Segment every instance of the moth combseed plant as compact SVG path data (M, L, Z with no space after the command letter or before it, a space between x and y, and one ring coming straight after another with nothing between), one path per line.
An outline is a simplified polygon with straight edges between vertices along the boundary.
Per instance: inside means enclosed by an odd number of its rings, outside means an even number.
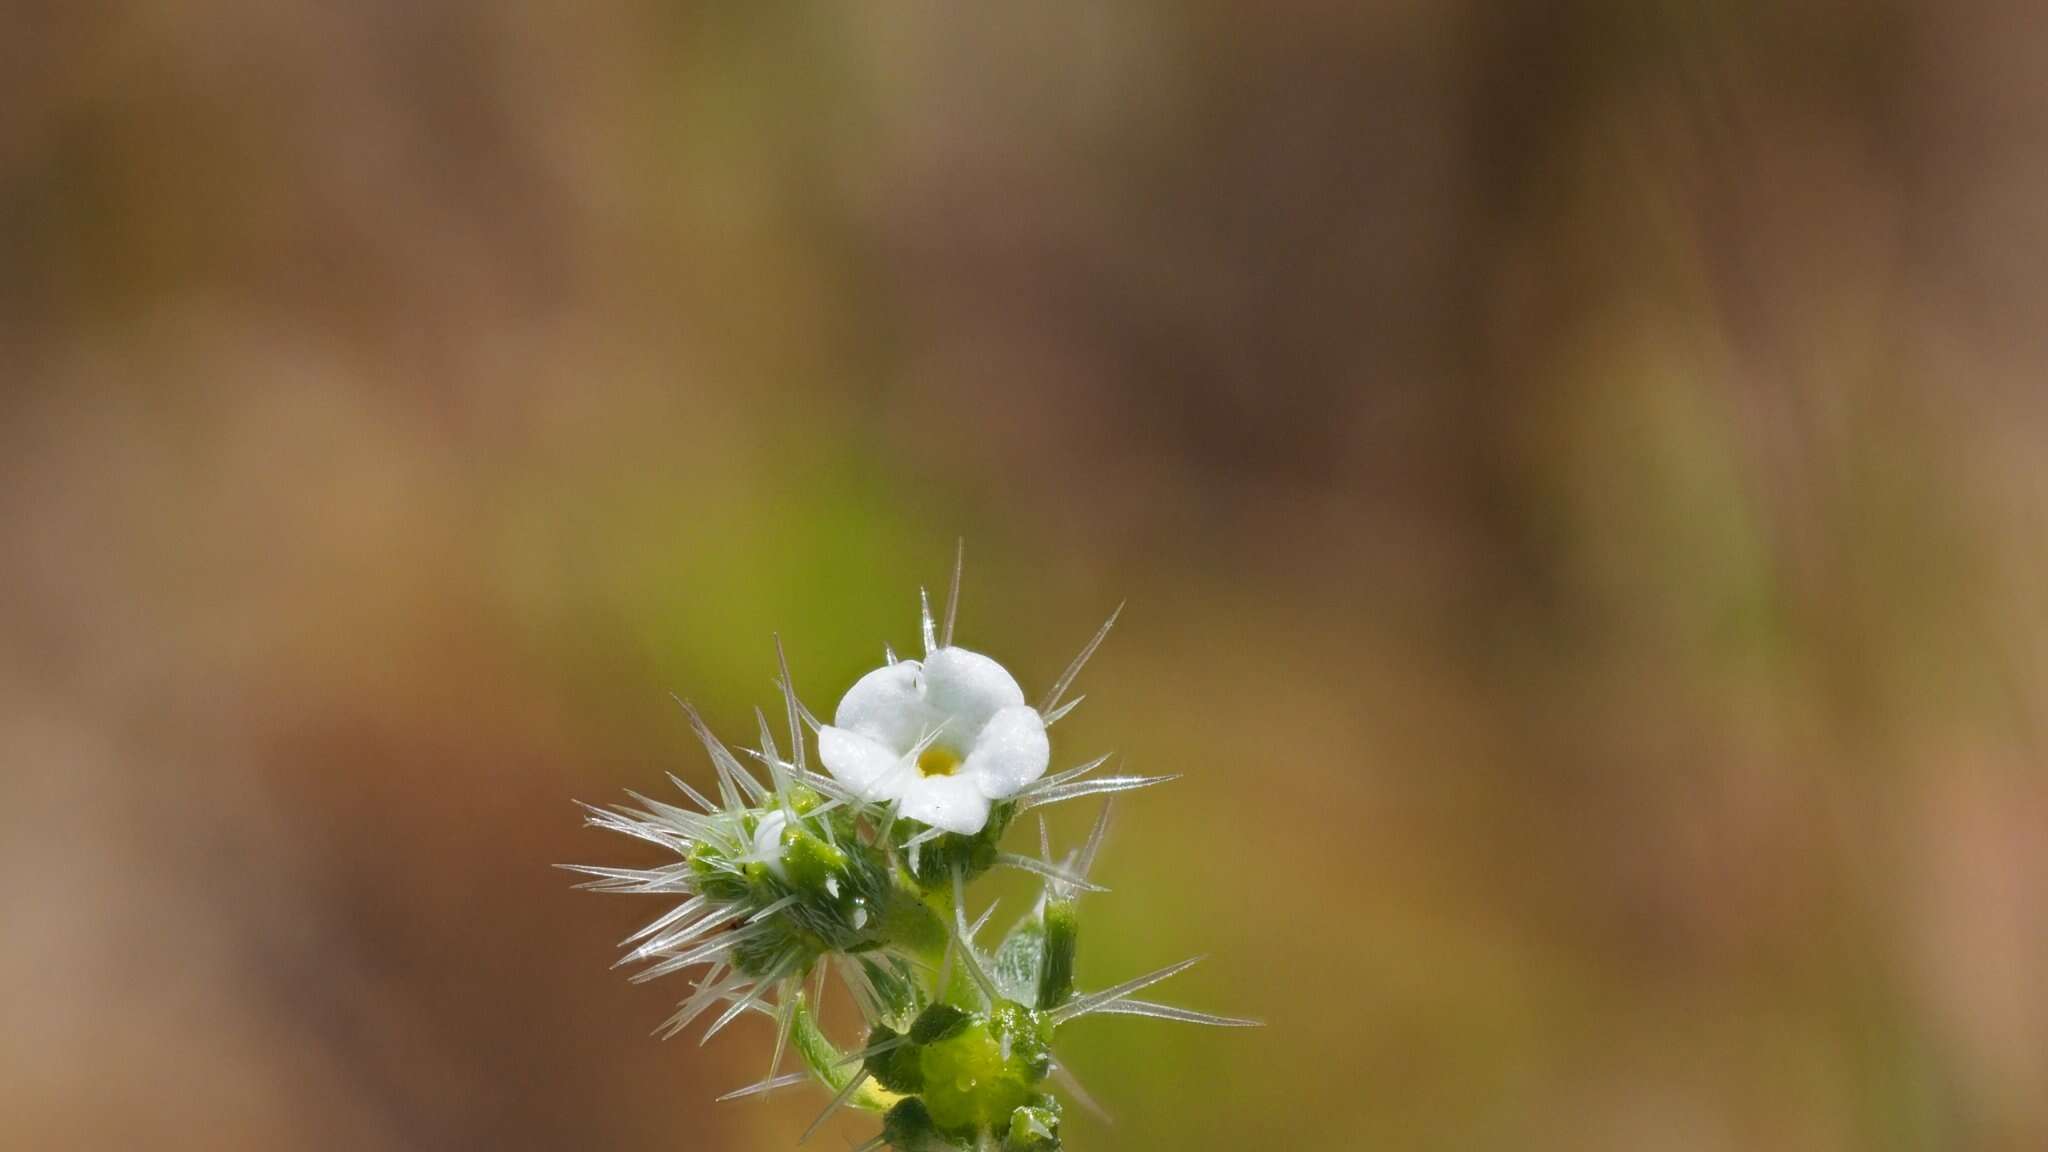
M951 642L961 574L957 561L943 621L922 600L923 659L899 659L894 653L845 691L829 724L818 720L798 698L778 641L785 750L758 709L757 748L740 750L762 770L758 776L684 704L717 773L715 798L671 775L681 803L630 794L633 804L586 808L589 823L656 845L675 859L648 869L572 865L590 890L658 896L674 904L622 943L636 983L688 972L689 992L659 1031L671 1037L703 1019L705 1040L750 1013L771 1020L776 1040L766 1077L720 1098L742 1098L816 1080L832 1097L805 1137L844 1106L873 1113L880 1125L863 1152L1053 1152L1062 1148L1060 1095L1090 1103L1055 1053L1062 1027L1086 1015L1108 1013L1229 1027L1255 1023L1137 999L1137 994L1195 964L1191 958L1095 992L1074 987L1082 895L1102 890L1088 880L1109 819L1109 796L1164 782L1164 776L1096 775L1106 756L1051 774L1051 728L1081 700L1066 694L1116 619L1113 614L1034 706L1001 663ZM1034 809L1091 796L1106 797L1091 833L1076 852L1055 854L1039 815L1034 853L1004 850L1005 833ZM994 905L970 918L974 881L997 868L1023 869L1042 882L1037 905L991 945L981 943ZM833 976L860 1011L866 1035L843 1045L824 1035L817 1006Z

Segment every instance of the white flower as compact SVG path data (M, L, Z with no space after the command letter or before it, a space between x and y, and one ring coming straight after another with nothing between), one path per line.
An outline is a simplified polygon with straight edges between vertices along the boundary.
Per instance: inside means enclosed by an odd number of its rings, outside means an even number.
M819 756L831 774L866 800L894 802L902 815L948 832L971 834L984 828L993 801L1010 798L1043 775L1050 757L1043 716L1024 702L1024 693L1009 673L989 657L950 645L931 652L925 661L903 660L868 673L849 690L839 704L833 725L819 729Z
M782 836L788 824L786 816L779 810L771 810L760 817L752 837L752 856L780 879L788 879L783 863L783 849Z

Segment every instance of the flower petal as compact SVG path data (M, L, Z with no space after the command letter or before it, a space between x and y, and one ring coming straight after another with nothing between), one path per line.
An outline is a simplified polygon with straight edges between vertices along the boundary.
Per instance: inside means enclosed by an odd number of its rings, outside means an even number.
M977 787L973 780L964 775L919 777L912 774L898 802L899 814L945 831L969 835L979 832L987 822L991 803Z
M1042 717L1035 709L1020 704L998 710L982 728L958 774L973 779L983 795L991 799L1003 799L1012 796L1044 774L1049 762L1049 743Z
M891 800L897 798L907 780L916 778L916 770L903 762L903 757L891 749L861 733L840 727L824 726L818 731L818 747L820 759L833 777L867 800Z
M899 754L906 752L927 732L939 724L926 703L925 674L917 661L903 660L867 673L844 694L835 713L835 724L873 740Z
M1008 672L992 658L958 647L945 647L930 654L923 667L926 703L946 726L946 736L963 749L971 746L984 724L1001 709L1025 703L1022 689Z
M787 878L784 870L782 837L787 825L787 819L781 810L772 810L760 817L752 838L752 855L766 865L776 876Z

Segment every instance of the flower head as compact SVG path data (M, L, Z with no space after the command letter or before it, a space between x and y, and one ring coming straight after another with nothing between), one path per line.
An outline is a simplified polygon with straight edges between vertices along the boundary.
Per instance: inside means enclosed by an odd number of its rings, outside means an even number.
M663 1032L671 1035L710 1013L705 1039L750 1013L773 1019L775 1042L766 1077L720 1098L748 1098L813 1078L835 1094L810 1131L841 1106L879 1115L882 1131L861 1148L915 1152L1060 1152L1061 1107L1053 1086L1087 1097L1052 1057L1056 1033L1071 1020L1104 1013L1229 1026L1248 1022L1131 998L1194 963L1189 960L1090 994L1075 989L1080 894L1104 891L1088 879L1110 819L1107 803L1080 851L1056 858L1042 818L1037 856L1001 850L1001 839L1017 815L1045 805L1150 787L1169 776L1092 775L1107 755L1048 776L1048 727L1080 702L1061 700L1116 619L1113 614L1033 708L1012 676L995 660L951 644L960 575L957 561L943 629L924 606L922 660L888 659L847 690L828 726L803 706L777 642L789 756L780 751L766 715L756 710L760 748L743 751L767 769L767 784L756 778L686 703L690 723L716 769L716 799L672 776L688 805L630 794L636 804L587 809L590 823L656 845L675 859L644 868L573 865L593 890L658 895L676 903L626 940L624 963L644 963L635 982L702 968ZM969 883L996 866L1024 870L1043 880L1043 895L989 951L979 940L994 906L971 918ZM835 971L868 1027L865 1047L846 1053L823 1033L817 1008ZM785 1051L802 1059L804 1071L781 1074ZM824 774L809 767L808 734L813 733ZM876 819L881 804L905 820Z
M924 661L898 660L865 675L840 700L833 723L818 732L819 757L828 771L865 801L894 803L900 815L951 833L978 833L988 820L991 803L1015 796L1044 775L1050 755L1044 717L1028 704L1016 680L994 659L959 647L945 646L932 651Z

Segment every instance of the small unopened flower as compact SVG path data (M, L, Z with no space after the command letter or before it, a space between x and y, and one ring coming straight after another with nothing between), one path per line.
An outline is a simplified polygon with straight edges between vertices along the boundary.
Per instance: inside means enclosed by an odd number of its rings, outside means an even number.
M788 826L788 819L781 810L770 810L760 818L751 839L752 856L779 879L787 880L788 876L783 863L783 836Z
M834 723L818 730L819 757L828 771L865 801L894 803L900 815L950 833L977 834L988 820L992 803L1014 797L1045 775L1050 753L1044 717L1028 704L1016 680L994 659L959 647L945 646L932 651L923 662L901 659L869 673L849 689L838 705Z

